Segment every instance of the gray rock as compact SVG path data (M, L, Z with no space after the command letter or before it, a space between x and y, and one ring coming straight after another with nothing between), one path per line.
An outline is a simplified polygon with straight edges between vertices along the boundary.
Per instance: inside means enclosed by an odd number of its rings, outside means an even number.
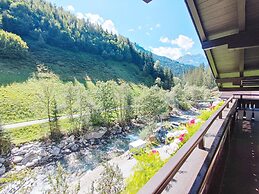
M0 157L0 163L4 163L5 161L5 159Z
M77 151L79 148L80 147L76 144L75 143L72 147L71 145L71 150L73 151Z
M95 144L95 139L90 139L90 144L93 145Z
M12 149L11 152L12 154L16 154L19 150L20 149L16 147Z
M45 150L42 148L40 148L40 149L36 151L37 155L42 156L40 157L45 157L49 155L49 153Z
M31 162L36 159L38 159L39 156L33 151L30 152L24 155L24 157L22 161L22 164L25 165L30 162Z
M4 165L2 165L0 169L0 176L4 174L6 171L6 169Z
M29 162L24 166L28 167L32 167L38 164L39 160L37 159L32 160L34 161Z
M84 137L87 139L87 140L95 138L98 139L103 137L103 135L107 132L107 128L106 130L103 130L91 132Z
M69 142L74 142L75 138L75 137L76 136L72 135L68 137L66 141Z
M61 149L55 146L53 146L50 152L52 153L50 154L53 154L55 156L59 155L61 150Z
M12 162L16 164L22 161L23 159L23 157L21 156L15 156L12 161L14 161Z
M27 167L23 165L21 166L17 165L16 167L15 165L15 170L19 172L20 171L25 169Z
M67 154L71 153L71 150L69 149L64 149L66 150L62 150L62 154Z

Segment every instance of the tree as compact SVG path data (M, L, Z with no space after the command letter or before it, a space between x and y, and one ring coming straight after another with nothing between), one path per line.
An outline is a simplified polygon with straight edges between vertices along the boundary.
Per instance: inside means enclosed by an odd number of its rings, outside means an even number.
M69 177L68 175L62 167L60 163L58 163L57 166L57 170L55 175L49 175L48 178L48 182L50 186L50 189L45 192L47 194L78 194L80 189L80 183L73 187L73 185L71 188Z
M1 29L0 30L0 56L3 57L9 58L20 57L24 57L26 54L28 50L28 48L27 43L22 40L21 37L15 34L7 32Z
M52 113L51 117L52 119L50 123L51 134L51 138L56 141L60 141L59 140L62 135L60 130L59 119L59 112L56 99L55 98L54 96L52 108Z
M34 75L36 79L40 82L41 90L41 91L38 96L40 100L43 104L46 110L51 134L51 137L57 140L60 136L60 131L58 121L58 115L59 113L57 100L57 96L59 88L59 79L55 74L48 70L48 68L43 65L38 65L36 74Z
M120 81L119 85L116 87L116 91L115 96L116 94L116 99L118 106L119 118L120 122L124 123L125 122L129 122L133 115L133 106L132 108L133 103L133 99L131 89L129 85L123 81Z
M150 118L153 118L160 115L161 114L166 112L168 107L167 106L165 102L165 95L164 93L165 91L161 89L156 86L151 87L151 88L141 92L140 96L138 97L136 102L135 103L139 104L139 114Z
M104 171L101 173L100 178L95 184L95 191L100 194L117 194L121 193L124 189L125 186L124 185L123 176L121 171L117 165L115 166L108 163L107 163L103 165L104 167Z
M66 100L66 104L69 116L69 120L72 128L72 130L74 133L77 132L77 128L74 116L76 113L77 108L75 104L76 104L77 100L76 88L75 88L74 84L70 82L69 84L68 82L66 96L65 95Z
M5 155L9 153L11 148L11 143L9 135L5 132L3 126L2 128L1 119L0 121L0 156L3 155Z
M115 98L115 93L114 86L118 85L113 81L101 82L100 81L96 83L97 88L95 97L100 105L101 109L103 113L105 122L109 125L110 124L111 124L114 119L114 114L112 113L116 110L117 106Z

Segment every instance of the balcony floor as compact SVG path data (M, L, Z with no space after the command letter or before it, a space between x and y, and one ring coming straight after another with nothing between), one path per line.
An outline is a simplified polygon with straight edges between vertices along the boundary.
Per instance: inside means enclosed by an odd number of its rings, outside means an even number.
M232 131L231 141L227 158L225 168L224 174L221 186L221 194L230 194L234 193L245 194L259 194L259 122L242 121L238 120L240 121L236 121L234 129Z

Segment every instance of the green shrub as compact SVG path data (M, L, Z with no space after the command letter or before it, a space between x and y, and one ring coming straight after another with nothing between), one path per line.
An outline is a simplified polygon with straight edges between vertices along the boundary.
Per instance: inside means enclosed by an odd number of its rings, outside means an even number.
M142 150L137 154L134 155L134 157L137 161L137 163L135 167L134 168L134 174L129 177L126 181L126 187L125 191L121 192L124 194L134 194L138 192L149 180L150 178L154 176L157 171L166 163L166 161L162 161L158 152L154 153L151 151Z
M1 120L0 123L0 156L3 155L5 155L9 153L11 148L11 143L9 135L5 132L4 131L3 127L2 129Z
M94 183L94 190L99 194L117 194L121 193L124 189L124 185L122 172L121 171L117 165L115 166L108 163L107 163L102 166L104 166L104 170L101 174L99 180L98 179L96 183Z
M48 178L48 182L50 186L50 189L46 192L44 193L49 194L75 194L79 193L80 187L80 183L79 183L74 187L70 185L69 175L67 174L60 164L59 162L57 165L57 170L55 175L49 175Z

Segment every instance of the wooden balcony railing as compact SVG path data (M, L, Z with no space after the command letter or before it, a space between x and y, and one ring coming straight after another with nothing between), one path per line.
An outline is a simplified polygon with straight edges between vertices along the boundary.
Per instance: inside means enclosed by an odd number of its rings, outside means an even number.
M204 149L204 137L207 132L213 123L217 118L222 118L222 113L225 108L229 108L230 103L234 101L233 95L210 117L192 137L186 142L168 162L150 179L138 193L141 194L157 194L162 193L167 186L186 160L198 145L200 149ZM237 103L236 99L232 106L231 110L225 119L219 131L220 135L224 134L225 129L229 124L228 119L234 114ZM196 181L196 187L191 189L197 190L201 185L203 181ZM214 145L215 149L222 137L216 137L217 142L214 141L212 148ZM212 149L212 154L208 160L206 157L207 162L211 162L213 158L212 156L215 154L216 150ZM206 177L207 173L206 173L199 176L203 179ZM207 172L208 168L206 171Z

